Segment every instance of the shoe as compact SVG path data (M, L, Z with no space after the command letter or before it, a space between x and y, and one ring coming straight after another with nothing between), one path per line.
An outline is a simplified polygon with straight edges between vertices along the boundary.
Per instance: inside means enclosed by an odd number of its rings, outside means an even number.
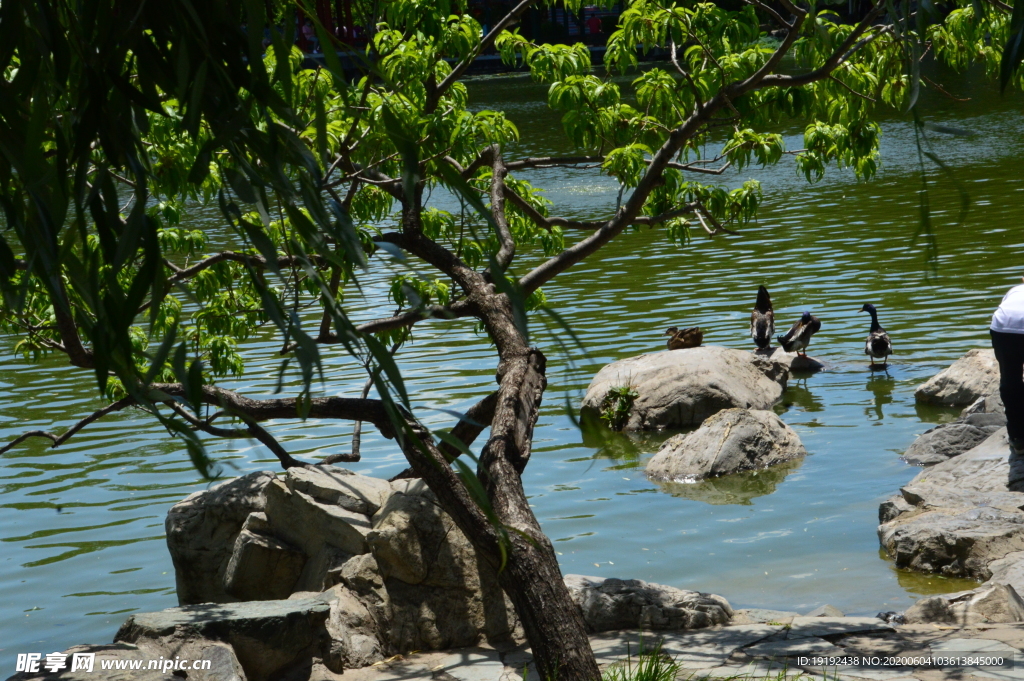
M1009 444L1011 451L1011 455L1024 456L1024 439L1010 439Z

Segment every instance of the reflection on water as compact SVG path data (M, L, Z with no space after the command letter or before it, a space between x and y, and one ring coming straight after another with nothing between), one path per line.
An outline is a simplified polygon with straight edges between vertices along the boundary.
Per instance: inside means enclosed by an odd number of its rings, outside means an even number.
M765 469L711 478L692 483L665 481L660 481L656 483L661 490L673 496L714 505L724 505L729 504L750 505L755 498L772 494L791 472L798 470L803 461L791 461ZM770 536L785 536L775 534Z
M821 184L808 186L791 165L726 173L720 180L731 185L758 176L766 189L759 222L736 237L695 240L684 248L667 243L660 229L627 231L590 259L544 287L546 295L590 353L566 357L538 318L531 320L531 337L548 355L549 382L523 482L535 512L556 547L564 572L636 578L724 595L734 606L806 611L827 602L853 615L907 607L920 591L920 578L895 571L878 553L877 506L919 471L898 459L916 435L957 412L914 403L913 388L971 348L986 345L990 312L1018 277L1024 238L1024 184L1018 160L1024 150L1020 99L987 96L989 86L944 75L939 80L970 103L927 102L927 118L976 130L977 138L933 138L933 149L951 164L976 206L965 226L958 225L959 199L946 179L933 177L932 220L940 249L938 277L926 278L922 251L912 240L918 221L918 162L911 123L900 117L883 120L883 162L877 179L861 184L848 172L831 172ZM204 487L179 444L143 415L127 410L92 424L57 450L36 439L0 457L0 647L7 651L55 651L83 641L108 642L128 612L176 606L173 572L163 538L163 518L171 504ZM758 284L771 290L778 320L794 320L807 308L824 321L811 349L828 367L814 376L794 378L779 410L812 455L789 468L669 489L646 480L641 467L669 433L595 440L581 434L563 408L567 400L576 407L593 374L607 362L664 348L663 329L691 319L707 329L705 344L751 349L748 318ZM396 357L417 410L431 428L452 426L447 410L462 411L494 389L494 350L466 320L418 324L414 341ZM32 429L60 431L100 406L92 378L52 358L32 365L12 354L12 339L0 338L0 441ZM507 158L569 153L559 130L559 116L545 109L546 85L518 78L483 79L470 85L472 102L506 110L523 137ZM551 215L590 220L613 212L619 191L613 180L586 171L544 169L527 174L552 202ZM315 458L346 448L352 431L348 422L270 423L273 435L296 456ZM855 312L868 299L885 309L884 323L899 339L888 372L868 374L864 355L865 317ZM239 348L254 360L247 375L224 385L259 397L274 393L279 343L256 336ZM215 442L210 449L230 474L277 468L276 460L255 442ZM407 465L395 444L364 431L363 460L352 468L368 475L391 476ZM324 394L356 396L365 379L358 364L327 348ZM362 292L347 292L360 322L386 303L387 281L365 277ZM524 248L513 269L522 274L540 258ZM801 146L800 126L782 127L789 148ZM926 577L937 589L964 588L952 581Z
M883 410L883 406L892 404L893 400L892 394L897 382L886 370L883 374L877 371L873 371L867 382L867 388L874 396L874 403L872 407L865 410L865 415L878 421L882 421L885 416Z

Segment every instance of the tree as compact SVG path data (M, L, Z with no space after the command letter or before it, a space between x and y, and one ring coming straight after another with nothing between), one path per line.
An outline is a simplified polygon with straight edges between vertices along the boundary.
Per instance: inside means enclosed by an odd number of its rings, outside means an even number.
M833 163L868 179L875 172L880 132L869 116L876 106L914 105L920 49L908 12L878 1L853 25L815 4L750 0L741 12L687 0L632 0L607 42L606 75L596 74L584 46L534 44L514 30L518 17L541 0L523 0L484 37L462 1L352 2L357 23L374 28L361 75L349 79L331 49L324 69L301 69L302 58L289 45L295 6L260 0L121 2L114 0L5 0L0 7L0 63L4 72L0 102L0 194L6 222L0 237L0 322L26 355L62 352L73 366L92 371L111 404L62 434L31 432L21 437L46 436L57 446L97 417L131 406L146 411L181 438L199 471L214 473L199 436L255 438L276 454L284 467L301 466L260 423L273 419L343 419L370 423L401 446L413 474L423 478L483 558L499 569L499 579L522 621L542 677L592 681L599 676L580 615L565 588L554 551L530 509L520 476L530 459L532 432L546 383L546 354L529 342L529 315L550 314L540 287L632 227L658 227L682 245L698 226L710 236L732 232L755 217L761 194L755 181L732 190L692 179L754 164L773 165L789 154L811 182ZM495 349L497 389L468 410L449 432L431 432L418 420L393 357L420 322L474 318ZM518 130L499 112L470 110L463 76L474 59L491 46L550 86L548 98L580 155L561 158L511 158ZM613 176L621 185L620 199L601 220L562 219L525 178L535 168L584 167ZM217 380L245 369L234 343L266 325L280 334L283 372L295 366L302 381L298 394L257 401L217 386ZM345 296L368 268L380 267L386 253L414 259L435 271L431 279L407 272L395 276L390 291L399 311L357 326L346 313ZM367 369L366 386L331 386L359 397L321 397L320 345L337 345ZM237 247L208 254L203 231L188 227L190 207L216 201ZM789 152L772 126L792 120L805 122L804 149ZM468 206L468 221L430 205L445 190ZM669 51L670 64L637 71L638 56L657 47ZM545 261L526 272L514 273L515 256L525 248L545 253ZM629 104L611 74L632 71L636 106ZM487 427L490 433L477 458L469 448ZM272 46L263 55L263 26L271 26ZM356 460L358 445L331 460ZM334 40L320 27L321 45Z

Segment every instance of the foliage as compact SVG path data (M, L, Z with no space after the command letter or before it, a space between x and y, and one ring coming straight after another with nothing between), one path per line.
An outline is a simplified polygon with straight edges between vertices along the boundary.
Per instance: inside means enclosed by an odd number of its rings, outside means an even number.
M632 385L610 387L602 402L600 412L600 417L612 430L619 431L624 427L629 418L635 399L640 395Z
M602 677L602 681L675 681L681 669L681 665L662 651L661 647L662 643L659 638L652 648L645 648L641 637L635 661L630 650L627 654L626 659L607 668Z

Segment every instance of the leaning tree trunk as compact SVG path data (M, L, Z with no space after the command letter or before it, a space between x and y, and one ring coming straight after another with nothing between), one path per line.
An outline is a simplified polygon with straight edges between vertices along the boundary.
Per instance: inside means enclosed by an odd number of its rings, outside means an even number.
M483 317L502 357L497 371L500 385L489 439L480 456L478 473L494 513L495 524L474 501L439 449L426 437L404 450L415 472L427 482L442 506L474 546L480 556L499 569L498 582L512 602L525 631L541 681L599 681L600 673L589 643L581 611L572 599L565 583L552 544L543 533L529 505L520 477L530 455L532 437L546 380L544 355L527 346L512 322L512 311L506 296L492 294L480 298ZM506 553L502 567L502 542Z

